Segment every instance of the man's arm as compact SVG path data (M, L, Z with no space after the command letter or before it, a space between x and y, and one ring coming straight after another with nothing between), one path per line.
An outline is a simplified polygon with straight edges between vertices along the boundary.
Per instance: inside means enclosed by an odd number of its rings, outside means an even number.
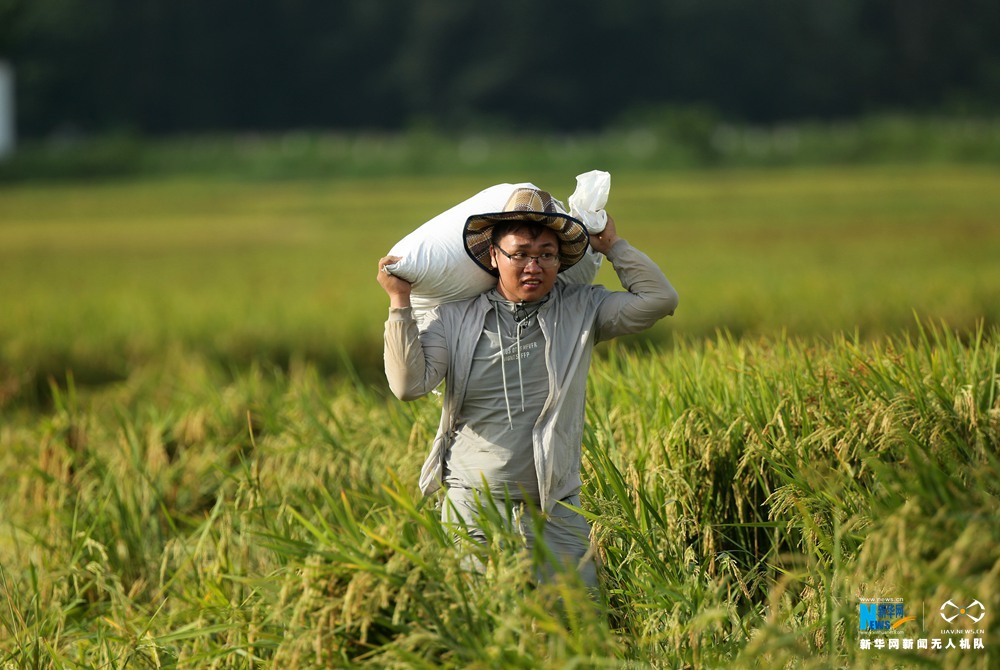
M604 254L612 264L622 284L626 291L610 292L603 300L597 315L597 340L606 340L617 336L639 332L650 327L663 317L673 314L678 304L678 294L658 266L645 254L632 246L618 235L613 219L609 216L608 225L602 233L591 238L591 243L594 249Z
M448 357L446 341L436 318L431 318L429 327L421 333L413 316L410 300L411 287L409 283L388 273L384 267L397 261L398 257L387 256L379 260L378 282L390 297L389 317L385 323L384 340L384 360L385 372L391 392L401 400L411 400L424 396L438 386L447 372Z

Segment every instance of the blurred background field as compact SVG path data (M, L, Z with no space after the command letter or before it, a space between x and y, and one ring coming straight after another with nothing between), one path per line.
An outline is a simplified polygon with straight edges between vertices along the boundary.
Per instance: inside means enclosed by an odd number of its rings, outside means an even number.
M575 174L596 166L581 164L561 171L521 169L482 175L367 177L265 181L183 176L84 182L21 183L0 187L0 311L0 363L8 395L33 394L72 369L80 386L124 378L132 366L155 359L172 346L203 354L226 365L244 366L253 360L285 366L295 357L332 372L350 367L377 374L386 301L371 273L376 261L393 243L425 220L493 183L532 180L565 199L575 187ZM655 327L647 336L663 343L676 333L700 339L721 330L751 336L782 333L825 336L858 332L863 338L912 330L919 317L964 330L1000 319L1000 227L1000 171L992 166L949 165L926 166L799 167L762 170L614 171L610 209L626 236L657 259L683 296L678 315ZM610 270L602 270L599 281L618 285Z
M825 3L773 0L760 7L726 0L583 2L569 20L559 3L540 3L527 24L520 4L489 7L452 0L423 0L389 8L358 0L265 0L254 13L229 0L198 7L154 0L137 7L120 0L10 0L0 5L0 324L0 363L6 386L44 394L47 378L73 368L80 384L118 378L168 345L198 350L225 364L309 358L326 370L343 369L347 360L367 373L377 364L376 287L364 271L394 241L426 219L494 182L532 180L565 200L578 173L599 168L614 174L612 205L628 234L662 260L685 299L675 327L697 337L715 333L890 333L912 328L914 313L959 327L996 322L995 264L997 176L1000 164L1000 7L985 0L961 0L954 12L930 0ZM651 335L662 341L675 331L665 326Z

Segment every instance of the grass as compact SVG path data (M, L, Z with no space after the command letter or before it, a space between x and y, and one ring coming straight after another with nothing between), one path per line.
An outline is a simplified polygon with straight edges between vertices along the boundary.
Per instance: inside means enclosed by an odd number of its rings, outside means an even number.
M643 352L617 346L596 362L590 386L583 507L593 520L607 605L603 615L570 583L529 590L523 556L499 550L504 532L498 528L489 571L481 579L465 573L432 504L419 498L412 481L437 418L436 402L394 403L360 380L329 383L310 364L287 370L255 367L234 375L191 355L132 373L127 383L84 396L77 390L55 391L52 412L6 421L2 431L3 503L1 659L17 667L181 666L290 667L757 667L895 667L899 662L985 668L995 662L993 647L977 654L861 651L856 630L859 597L903 597L912 614L930 611L911 636L934 636L933 609L957 594L981 600L989 611L998 602L997 509L1000 475L1000 353L996 332L977 331L966 341L946 329L929 328L919 336L872 343L785 338L752 342L723 337ZM983 636L989 642L999 632L990 618ZM570 626L555 603L568 603Z
M624 234L659 261L682 295L679 313L644 337L600 348L590 378L582 507L592 517L601 562L602 601L595 606L571 581L532 587L527 557L501 549L514 539L496 527L485 576L469 576L439 521L434 500L420 499L414 482L440 412L435 398L404 404L388 398L378 370L385 301L372 276L376 258L413 225L484 185L479 178L320 179L269 183L192 178L6 186L0 189L0 604L0 667L910 667L986 668L996 666L1000 412L997 175L993 168L948 166L614 174L611 208ZM983 650L861 650L857 605L874 596L905 600L910 638L945 637L935 611L947 600L984 603ZM529 178L567 197L573 174L494 174L488 183Z

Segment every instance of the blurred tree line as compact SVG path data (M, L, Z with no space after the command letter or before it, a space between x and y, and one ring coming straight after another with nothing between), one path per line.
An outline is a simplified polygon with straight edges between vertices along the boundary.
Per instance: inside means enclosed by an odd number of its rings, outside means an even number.
M800 119L835 119L888 110L992 115L1000 106L1000 1L991 0L603 0L485 2L467 0L0 0L0 58L13 63L17 79L18 125L21 136L122 131L153 135L220 130L275 130L293 128L398 129L410 127L586 130L654 115L667 108L693 108L737 122L771 124Z

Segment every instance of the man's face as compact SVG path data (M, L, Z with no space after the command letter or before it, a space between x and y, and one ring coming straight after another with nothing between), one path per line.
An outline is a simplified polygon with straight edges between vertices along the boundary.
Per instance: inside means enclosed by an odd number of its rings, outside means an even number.
M505 298L513 302L527 302L539 300L549 293L556 281L559 265L548 268L541 267L537 260L532 259L522 268L494 247L490 250L492 262L499 272L498 291ZM543 254L555 254L558 258L559 248L558 238L554 231L543 227L536 237L528 226L506 234L498 240L497 245L507 254L513 255L519 253L531 256L539 256Z

